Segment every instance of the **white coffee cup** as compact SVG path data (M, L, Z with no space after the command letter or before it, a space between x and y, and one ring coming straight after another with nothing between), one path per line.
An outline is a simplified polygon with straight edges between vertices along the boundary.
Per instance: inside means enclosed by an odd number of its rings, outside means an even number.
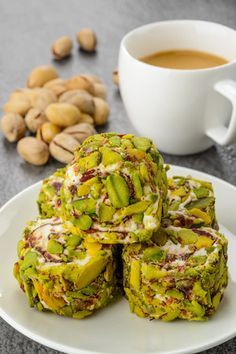
M236 141L236 80L236 40L236 31L223 25L204 21L184 20L158 22L140 27L128 33L123 39L120 46L119 63L119 75L121 95L129 117L140 135L147 136L153 139L161 151L172 154L181 155L196 153L204 150L216 143L223 145L231 144ZM159 51L175 50L176 49L197 50L220 56L230 61L223 65L206 69L188 70L171 69L158 67L147 64L137 59Z

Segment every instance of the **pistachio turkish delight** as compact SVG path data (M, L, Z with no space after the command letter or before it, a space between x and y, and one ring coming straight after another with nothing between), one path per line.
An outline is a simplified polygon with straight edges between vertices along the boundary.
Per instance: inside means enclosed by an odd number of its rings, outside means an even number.
M112 244L119 243L132 243L150 239L154 231L158 230L163 212L166 210L166 201L167 185L166 172L162 158L152 141L146 138L136 137L130 134L121 135L114 133L105 133L89 137L75 153L75 157L72 163L67 167L62 192L62 206L64 218L72 222L73 226L81 230L84 237L104 243Z
M92 243L82 239L80 234L69 229L67 224L62 222L61 218L52 218L48 219L39 219L28 224L23 233L23 237L18 244L18 260L14 266L14 274L26 296L31 307L35 307L41 311L51 311L58 314L79 319L91 315L94 311L107 305L117 293L117 289L115 272L116 268L116 263L114 255L114 246L108 245L103 245L96 242Z
M131 311L142 317L148 317L151 319L160 319L166 321L170 321L177 318L191 320L205 320L214 314L217 309L222 298L226 287L228 278L227 265L227 241L224 236L214 229L206 227L189 229L171 226L164 229L159 230L151 242L126 245L123 252L124 274L124 289L129 302Z

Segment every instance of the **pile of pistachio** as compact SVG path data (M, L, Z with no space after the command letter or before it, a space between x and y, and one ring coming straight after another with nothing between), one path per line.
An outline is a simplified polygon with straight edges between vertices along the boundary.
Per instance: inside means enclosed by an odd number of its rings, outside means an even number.
M105 100L106 96L106 88L100 79L94 75L86 74L74 76L68 79L59 78L58 74L54 67L49 65L37 67L30 73L27 82L27 87L15 90L10 96L8 100L3 107L5 114L2 118L1 122L1 126L3 133L9 142L17 142L17 151L22 158L33 165L42 165L47 163L50 155L57 160L63 163L69 163L73 157L73 151L89 136L96 132L94 126L101 126L107 122L109 114L109 106Z

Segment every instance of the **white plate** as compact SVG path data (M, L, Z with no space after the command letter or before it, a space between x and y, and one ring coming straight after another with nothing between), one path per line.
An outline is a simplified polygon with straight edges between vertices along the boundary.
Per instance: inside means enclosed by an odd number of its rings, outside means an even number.
M236 238L232 233L236 234L236 187L212 176L185 168L173 166L170 174L181 175L188 175L212 181L215 189L217 204L217 213L221 228L229 240L229 268L231 279L222 303L216 315L207 322L196 322L178 321L170 323L163 323L159 321L151 321L139 318L135 314L130 314L128 304L124 299L88 318L80 321L73 319L60 317L53 314L41 313L29 307L23 293L19 288L12 274L13 263L16 259L16 244L19 239L26 222L35 217L37 213L36 200L40 182L28 188L9 201L0 211L0 315L13 327L30 338L46 346L68 353L90 354L94 353L127 354L164 354L191 353L206 349L221 343L235 336L236 330Z

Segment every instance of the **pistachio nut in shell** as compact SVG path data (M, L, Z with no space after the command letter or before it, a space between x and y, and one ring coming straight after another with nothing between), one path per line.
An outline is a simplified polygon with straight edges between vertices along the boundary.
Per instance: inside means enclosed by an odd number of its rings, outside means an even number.
M47 118L44 112L43 112L39 109L35 108L31 108L28 112L25 117L25 122L27 126L27 127L31 132L35 133L40 126L47 121Z
M83 113L89 114L90 115L94 115L95 109L95 105L93 99L93 97L85 91L81 91L73 95L72 94L70 98L68 98L67 103L70 103L74 105Z
M79 122L83 123L87 123L93 125L94 125L94 121L93 117L88 114L82 113L81 116L81 121Z
M78 141L81 143L88 137L96 133L95 129L94 128L91 124L85 123L80 123L73 126L71 126L65 129L63 132L72 136Z
M56 135L49 145L49 149L52 156L53 157L57 160L63 163L70 163L73 159L74 155L74 151L78 148L80 144L75 138L68 134L64 133L59 133L61 134Z
M74 76L67 80L66 86L67 90L71 90L78 89L84 90L92 94L93 94L94 90L93 83L90 82L87 78L80 75L76 75L78 76Z
M3 110L5 113L9 113L10 112L19 114L23 116L27 113L31 106L31 103L28 97L23 93L18 93L18 94L13 97L15 98L10 98L10 100L6 102L3 106Z
M15 142L22 138L25 134L26 130L26 127L25 122L21 115L20 115L16 113L7 113L2 117L1 122L1 129L4 135L9 142Z
M105 99L107 95L107 89L105 85L101 83L94 83L94 96L99 97Z
M71 51L73 47L73 43L70 37L68 36L63 36L54 41L54 42L51 49L53 55L56 60L60 60L70 55Z
M30 88L41 87L47 82L53 79L54 79L58 78L58 74L56 70L53 66L47 65L43 65L45 66L40 66L33 69L29 75L28 78L27 82L27 86Z
M61 127L67 127L75 124L79 122L80 120L81 114L79 110L74 105L67 103L52 103L47 107L45 112L48 119L48 120L57 125Z
M61 128L58 126L50 122L46 122L40 126L37 131L37 136L36 134L37 139L41 140L48 144L52 141L55 136L61 132Z
M47 144L33 137L25 137L18 142L17 147L17 151L18 153L23 159L31 164L36 165L42 165L46 164L49 158L49 150Z
M91 52L95 51L97 43L97 40L95 32L90 28L83 28L77 33L76 37L81 49L87 52Z
M44 88L51 89L49 90L53 91L56 96L59 96L63 94L66 90L66 80L61 78L57 78L49 81L44 85Z
M93 99L95 104L94 123L96 127L96 125L98 126L103 125L107 122L110 111L108 104L102 99L98 97L94 97Z

